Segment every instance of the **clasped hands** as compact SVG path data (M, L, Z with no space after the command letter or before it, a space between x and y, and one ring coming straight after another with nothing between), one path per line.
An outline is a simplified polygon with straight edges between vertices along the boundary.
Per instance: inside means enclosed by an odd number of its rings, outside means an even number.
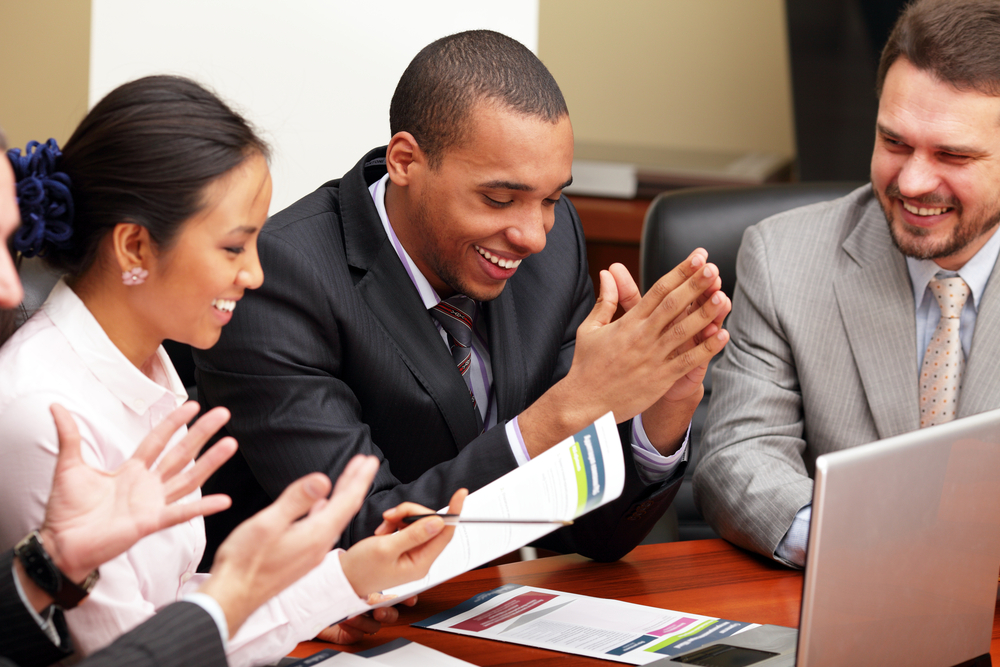
M723 349L730 337L721 324L731 309L731 301L722 291L718 268L709 262L706 250L698 248L686 260L658 280L643 297L627 269L619 263L600 273L600 292L591 314L578 326L573 361L568 374L519 417L519 423L531 456L585 427L610 409L619 423L642 414L645 434L661 454L670 455L680 447L692 415L703 395L703 381L710 360ZM620 303L626 313L616 321L611 321Z

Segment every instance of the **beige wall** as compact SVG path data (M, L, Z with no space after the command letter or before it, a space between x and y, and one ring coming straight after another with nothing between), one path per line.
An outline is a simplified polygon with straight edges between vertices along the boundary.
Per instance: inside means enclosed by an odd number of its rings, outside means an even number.
M726 151L751 150L794 155L794 134L783 0L540 0L539 55L559 82L568 103L578 141Z
M22 147L30 140L44 141L53 136L63 144L88 110L88 97L91 0L1 0L0 5L0 24L4 29L4 37L0 44L0 122L12 147Z

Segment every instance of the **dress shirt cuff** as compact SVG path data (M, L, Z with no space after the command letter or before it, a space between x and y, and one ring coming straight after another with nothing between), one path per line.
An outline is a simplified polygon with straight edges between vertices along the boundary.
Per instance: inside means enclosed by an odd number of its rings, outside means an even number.
M642 414L633 417L631 431L631 444L633 456L640 479L647 485L658 483L670 478L683 459L690 440L691 425L689 424L684 440L677 452L669 456L663 456L652 446L644 430L642 423Z
M518 423L518 418L516 417L508 422L505 427L508 441L510 447L518 466L524 465L530 460Z
M811 514L811 504L808 504L798 511L790 527L775 550L774 554L775 558L788 564L803 568L805 563Z
M182 601L193 603L204 609L212 618L215 622L219 631L224 651L227 647L229 636L228 624L223 610L218 602L212 597L204 593L196 592L184 595Z
M12 577L18 594L25 607L40 628L56 647L61 647L61 639L54 623L52 623L52 615L55 609L54 605L50 605L44 612L44 617L37 612L30 603L19 579L15 565L12 563Z

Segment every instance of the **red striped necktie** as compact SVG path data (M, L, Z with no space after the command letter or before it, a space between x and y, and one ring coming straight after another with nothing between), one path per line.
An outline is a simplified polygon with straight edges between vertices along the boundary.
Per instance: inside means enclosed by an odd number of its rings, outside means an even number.
M471 400L481 429L482 429L482 419L471 384L471 379L468 374L471 364L473 328L477 305L473 299L461 294L457 294L440 302L430 309L430 313L441 325L447 333L448 341L454 362L469 388Z

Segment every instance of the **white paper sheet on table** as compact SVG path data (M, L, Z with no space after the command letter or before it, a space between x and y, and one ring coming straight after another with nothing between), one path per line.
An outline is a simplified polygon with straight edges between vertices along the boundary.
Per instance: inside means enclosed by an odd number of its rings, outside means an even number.
M326 650L288 666L290 667L477 667L472 663L464 661L418 643L402 639L398 639L385 645L356 654Z
M462 515L477 518L573 520L617 498L624 487L625 471L621 443L613 414L609 412L588 427L544 452L525 464L469 495L464 504ZM373 606L382 607L419 593L471 569L511 552L557 529L555 524L470 524L458 524L454 537L432 566L425 578L382 592L396 597Z

